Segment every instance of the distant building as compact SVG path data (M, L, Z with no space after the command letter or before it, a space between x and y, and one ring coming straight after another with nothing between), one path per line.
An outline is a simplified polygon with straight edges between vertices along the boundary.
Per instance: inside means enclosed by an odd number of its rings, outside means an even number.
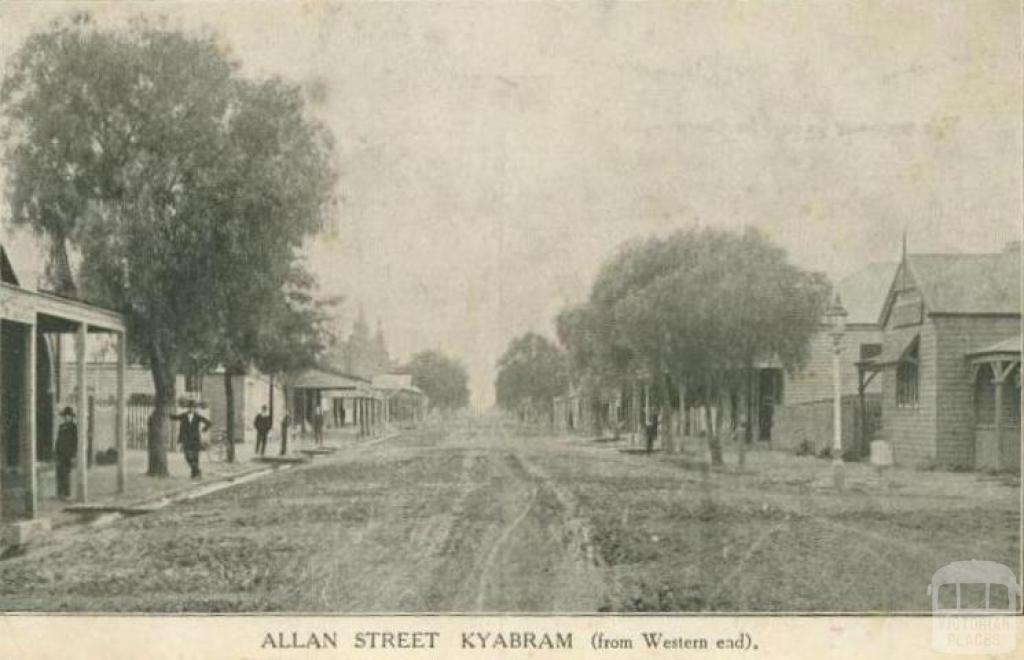
M863 370L878 374L882 383L882 437L892 443L896 463L982 469L1020 469L1021 397L1020 362L1021 325L1021 257L1019 244L1011 244L1003 254L905 254L891 283L880 318L884 336L882 354L864 362Z
M376 333L371 336L363 308L360 307L350 335L335 351L329 360L334 368L343 373L363 378L370 378L377 374L389 373L393 366L386 344L382 322L378 319Z
M374 389L381 393L384 401L384 421L393 424L409 426L414 425L425 416L428 402L425 393L419 388L412 384L412 376L407 374L377 374L372 379L372 385Z

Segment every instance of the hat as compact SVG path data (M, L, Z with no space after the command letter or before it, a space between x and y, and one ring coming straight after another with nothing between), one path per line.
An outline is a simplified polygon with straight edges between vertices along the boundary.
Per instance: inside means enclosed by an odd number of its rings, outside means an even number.
M60 415L63 416L68 416L75 417L75 411L70 406L66 406L61 410Z

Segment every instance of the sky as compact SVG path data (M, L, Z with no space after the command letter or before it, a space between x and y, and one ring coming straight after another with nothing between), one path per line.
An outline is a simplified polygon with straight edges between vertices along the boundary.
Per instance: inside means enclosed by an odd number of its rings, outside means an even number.
M485 407L493 401L494 364L512 337L531 330L554 337L553 318L563 306L584 300L599 265L626 239L700 225L733 228L754 225L787 250L795 263L838 279L873 261L897 259L904 230L911 252L995 252L1021 233L1021 11L1019 2L833 2L817 3L666 2L662 3L329 3L325 2L89 3L98 19L115 24L132 14L162 15L185 30L205 26L216 32L248 76L278 75L305 86L311 113L335 135L340 205L332 227L310 248L310 262L325 292L347 297L342 322L346 331L361 304L372 324L380 318L394 358L435 347L460 358L469 368L474 404ZM30 32L76 5L14 2L0 6L0 67Z

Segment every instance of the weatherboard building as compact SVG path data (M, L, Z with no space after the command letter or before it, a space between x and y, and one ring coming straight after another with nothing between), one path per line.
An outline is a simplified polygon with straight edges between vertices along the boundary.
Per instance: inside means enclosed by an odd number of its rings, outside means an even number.
M905 254L891 282L878 322L883 334L882 353L859 364L864 372L882 380L881 437L891 443L897 464L959 468L1020 471L1021 441L1021 262L1020 245L1012 242L1002 254Z

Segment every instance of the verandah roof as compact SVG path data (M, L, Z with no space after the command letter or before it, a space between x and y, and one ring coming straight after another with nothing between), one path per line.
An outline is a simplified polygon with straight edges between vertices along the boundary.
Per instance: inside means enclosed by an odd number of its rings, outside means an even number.
M124 332L125 326L123 316L119 313L75 300L48 293L28 290L8 283L0 283L0 318L18 322L33 324L38 323L41 332L73 332L81 322L87 324L91 331Z
M364 392L370 391L370 384L362 379L313 369L305 372L294 382L293 387L297 389L330 390Z
M919 335L915 335L904 344L900 344L892 345L886 349L879 355L863 361L857 362L857 366L867 371L881 370L887 367L895 365L906 360L906 357L919 340Z
M982 360L989 357L1000 356L1015 356L1019 359L1021 352L1021 344L1022 340L1021 336L1015 336L971 352L966 355L974 361Z

